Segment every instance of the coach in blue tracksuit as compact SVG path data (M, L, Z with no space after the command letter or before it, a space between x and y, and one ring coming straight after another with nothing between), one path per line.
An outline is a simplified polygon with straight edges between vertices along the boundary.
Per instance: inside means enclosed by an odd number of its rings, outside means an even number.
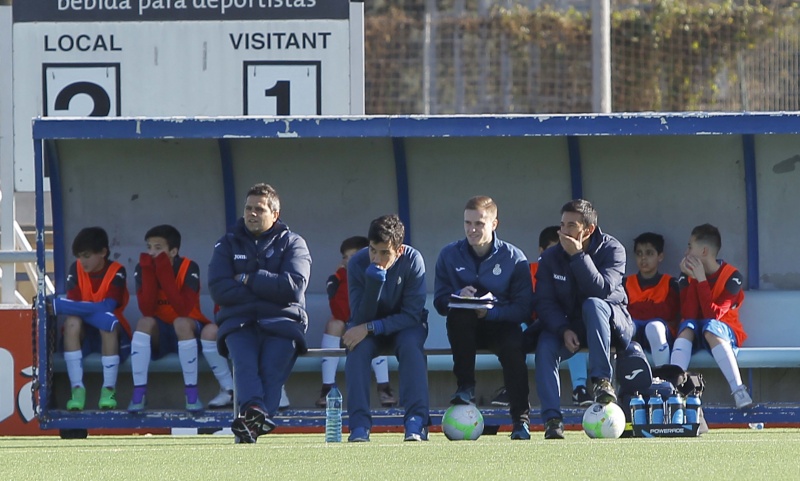
M272 418L279 406L281 390L293 367L298 354L307 351L305 336L308 320L305 308L305 294L310 274L311 258L305 241L279 220L280 202L277 192L269 184L256 184L247 193L243 217L239 219L233 229L216 243L209 267L209 285L211 296L220 309L216 317L218 326L218 350L232 360L235 372L235 390L239 405L239 417L233 421L232 430L240 443L253 443L259 435L268 433L276 426Z
M623 284L626 262L625 248L613 237L601 232L597 224L597 214L591 203L580 198L566 203L561 210L560 243L544 251L540 258L536 279L536 311L545 328L539 337L535 355L537 390L541 401L542 417L545 422L545 439L564 439L560 397L559 364L583 347L589 349L589 374L594 385L595 402L607 403L616 401L616 395L611 384L612 367L609 354L612 343L619 351L627 348L634 331L633 323L627 311L627 297Z
M447 333L453 356L453 369L458 388L451 400L452 404L474 403L476 349L487 348L497 355L503 369L504 382L509 396L509 409L513 424L511 439L529 440L529 388L525 353L523 347L520 325L530 320L532 312L533 294L529 264L523 252L514 246L497 238L495 231L498 224L496 203L488 196L475 196L467 202L464 212L465 238L445 246L440 253L436 266L434 307L441 315L446 317ZM491 309L449 308L450 297L454 294L466 297L480 297L492 293L497 300Z
M368 233L369 246L356 253L347 264L348 289L351 317L341 341L348 351L345 370L347 379L347 403L350 433L348 442L368 442L372 419L370 412L371 361L383 350L390 349L396 354L399 365L400 389L400 403L404 408L405 441L424 441L428 438L429 406L426 358L424 352L424 343L427 337L427 312L424 307L426 298L425 267L421 254L411 246L403 244L405 232L403 222L395 215L386 215L371 221Z

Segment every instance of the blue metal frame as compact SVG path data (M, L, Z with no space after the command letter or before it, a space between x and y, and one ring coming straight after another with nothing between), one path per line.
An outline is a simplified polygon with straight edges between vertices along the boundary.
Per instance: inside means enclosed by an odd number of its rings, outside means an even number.
M405 138L463 137L567 137L572 197L583 197L580 140L584 136L741 135L744 154L747 222L749 288L755 289L759 287L758 229L754 134L800 134L800 113L646 113L637 114L552 115L544 116L467 116L433 117L416 116L260 118L92 118L76 119L42 118L34 120L33 126L36 184L37 265L40 283L37 301L39 319L45 319L43 278L45 274L44 240L44 151L46 147L50 173L55 242L54 257L56 269L57 292L63 292L65 255L60 168L56 142L62 139L217 139L220 153L226 222L231 226L237 218L233 158L229 139L254 138L391 138L395 165L399 214L407 228L407 240L411 240L410 205ZM121 412L95 413L88 417L47 409L50 387L45 376L40 376L39 400L42 411L41 423L44 428L107 426L109 421L120 427L182 427L227 426L231 420L231 412L209 412L197 417L185 412L162 412L136 416ZM39 366L47 366L46 323L40 321L38 334Z
M61 293L65 292L65 275L64 268L66 261L66 251L64 235L63 193L61 183L60 161L57 148L54 141L46 139L45 144L46 160L50 176L51 207L53 220L53 239L54 285L57 293Z
M754 134L744 134L742 138L744 165L745 196L746 208L747 237L748 283L749 289L758 289L760 280L759 246L758 231L757 186L755 145Z
M223 190L225 219L228 227L233 226L238 218L237 212L235 188L235 182L233 172L233 157L231 151L230 142L226 139L218 139L218 144L219 148Z
M410 219L410 206L409 187L407 169L407 160L404 139L393 137L392 142L395 165L395 169L397 193L398 215L405 226L405 243L412 244L412 227Z
M334 117L285 117L165 118L92 118L78 119L40 118L34 120L33 139L148 139L181 138L420 138L449 137L582 136L719 135L770 134L800 134L800 112L786 113L670 113L563 115L531 116L451 116L443 117L406 116Z
M567 142L569 159L572 195L572 199L578 199L583 198L582 179L581 156L579 138L574 136L567 136Z

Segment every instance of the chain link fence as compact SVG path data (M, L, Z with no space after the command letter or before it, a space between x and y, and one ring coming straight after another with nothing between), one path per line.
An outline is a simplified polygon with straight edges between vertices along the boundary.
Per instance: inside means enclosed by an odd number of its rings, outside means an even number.
M366 112L370 114L576 113L592 111L591 0L524 0L374 0L366 4ZM800 110L800 13L795 5L786 1L763 1L651 0L647 1L611 0L612 111L761 111Z

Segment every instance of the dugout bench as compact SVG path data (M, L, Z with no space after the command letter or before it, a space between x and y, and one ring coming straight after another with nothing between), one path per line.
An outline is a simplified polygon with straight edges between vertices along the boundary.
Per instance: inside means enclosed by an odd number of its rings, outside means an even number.
M785 206L800 203L795 166L800 158L800 113L647 113L596 115L296 118L199 118L35 119L33 127L37 197L37 262L41 280L47 273L44 252L44 185L49 180L52 202L54 242L53 271L57 291L62 294L69 242L84 225L103 225L111 236L113 257L132 271L142 247L142 235L148 226L172 222L184 235L181 253L197 261L203 273L216 238L238 217L244 193L252 182L266 180L278 187L283 202L282 217L308 241L315 263L308 295L324 297L324 281L338 263L337 242L382 213L397 212L407 226L407 240L424 254L431 272L440 248L463 234L460 218L464 200L480 192L492 195L500 207L500 236L535 258L535 238L542 227L556 223L559 209L568 198L587 197L598 207L601 227L627 245L644 229L665 233L667 265L676 265L692 226L712 221L723 233L723 256L744 273L749 294L741 312L752 337L738 357L743 368L773 373L751 377L754 399L800 401L790 387L797 385L798 344L793 323L800 283L793 266L800 265L800 251L786 248L785 239L800 239L800 225L785 221ZM99 425L199 426L229 423L229 413L194 416L172 412L133 419L114 412L79 416L51 409L48 378L38 379L42 426L59 427L90 421ZM714 177L722 189L687 192L685 172ZM431 350L429 375L451 377L449 355ZM310 355L297 360L296 376L314 376L310 392L318 386L318 360ZM428 348L444 348L443 326L432 319ZM150 365L169 378L179 372L177 360L167 358ZM312 345L318 342L328 311L321 317L314 314L308 336ZM49 362L43 324L38 336L40 372ZM493 356L480 356L477 367L490 374L499 367ZM710 356L698 354L691 367L714 366ZM35 303L42 319L44 306L42 291ZM92 357L86 359L87 372L92 371Z

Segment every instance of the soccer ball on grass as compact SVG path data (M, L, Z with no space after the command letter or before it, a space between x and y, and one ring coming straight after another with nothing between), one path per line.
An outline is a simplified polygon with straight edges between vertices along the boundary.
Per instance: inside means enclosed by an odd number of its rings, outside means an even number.
M610 403L606 404L594 403L588 408L584 414L582 424L585 433L591 438L619 438L625 429L626 421L624 411L615 403Z
M465 405L454 405L448 408L444 414L442 420L442 430L446 437L451 441L462 440L476 440L482 434L484 426L484 422L482 414L474 404L467 404Z

